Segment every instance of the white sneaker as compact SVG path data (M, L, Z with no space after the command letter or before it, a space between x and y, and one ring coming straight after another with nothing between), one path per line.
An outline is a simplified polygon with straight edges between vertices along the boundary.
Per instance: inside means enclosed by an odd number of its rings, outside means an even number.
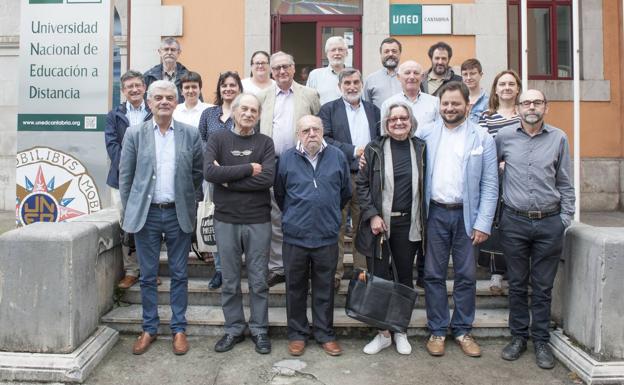
M391 346L392 342L392 337L385 337L382 333L378 333L363 349L364 353L369 354L376 354L387 347Z
M492 274L489 287L490 291L495 295L502 295L503 293L502 282L503 276L498 274Z
M397 352L400 354L407 355L411 354L412 348L407 338L407 337L406 333L395 333L394 336L394 340L396 347Z

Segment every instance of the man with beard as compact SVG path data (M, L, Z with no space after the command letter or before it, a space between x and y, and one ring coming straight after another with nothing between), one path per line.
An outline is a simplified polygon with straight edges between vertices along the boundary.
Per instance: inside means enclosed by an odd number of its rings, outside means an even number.
M382 104L381 111L381 116L384 116L385 111L389 105L398 102L405 102L410 106L419 126L424 126L435 121L439 116L439 100L438 98L422 92L420 88L423 77L423 70L421 65L414 61L410 60L401 64L398 68L398 78L402 87L402 91L390 97Z
M176 85L178 94L178 103L182 103L184 99L181 81L182 77L188 73L188 69L183 65L177 61L181 51L181 47L178 41L173 37L166 37L161 40L161 43L158 51L161 61L161 63L153 67L144 73L146 88L148 88L151 83L157 80L167 80L172 82ZM200 101L204 101L200 92Z
M449 325L455 339L467 356L476 357L481 355L480 347L470 334L475 314L476 270L474 247L487 239L490 232L498 197L498 187L496 150L494 141L487 131L467 118L469 107L469 89L461 82L449 82L440 88L440 120L417 131L417 136L426 141L427 153L425 188L425 198L427 214L425 275L424 279L427 317L427 322L431 335L426 344L427 351L434 356L443 356L445 349L445 339ZM453 290L454 312L450 320L446 283L449 255L453 256L454 283Z
M424 80L422 81L421 88L424 92L434 96L438 96L438 91L441 86L451 81L462 81L462 77L454 73L449 64L452 56L452 49L446 42L438 42L430 47L428 51L428 55L431 61L431 68L426 72Z
M348 53L348 48L343 38L339 36L333 36L327 39L325 46L325 50L329 63L327 67L316 69L310 72L307 81L306 86L317 90L319 94L321 106L328 102L340 97L341 93L338 87L338 78L339 74L345 67L344 61Z
M537 366L544 369L554 368L554 360L549 344L549 326L551 303L551 293L562 249L565 228L569 226L575 211L575 191L571 183L569 146L566 134L561 130L545 123L543 118L548 111L546 96L540 91L532 89L524 92L519 96L516 109L521 121L521 126L507 126L498 132L496 139L499 160L505 162L502 184L503 209L500 221L501 243L507 263L509 283L509 326L513 340L502 350L502 359L515 361L526 350L529 333L533 340ZM531 286L531 300L529 309L528 296L529 281Z
M384 101L393 95L401 91L401 84L397 78L397 74L395 70L399 64L402 50L402 45L397 39L389 37L384 39L381 43L380 47L381 61L384 68L379 69L371 74L366 78L363 95L364 100L372 103L380 109Z
M319 117L307 115L297 121L297 145L283 153L279 160L274 189L275 198L282 212L283 244L284 265L286 277L288 348L290 354L296 356L302 355L311 333L307 317L308 279L312 285L311 296L312 300L313 332L315 341L321 345L326 353L332 356L340 355L342 351L333 329L334 293L332 282L335 272L338 253L337 241L341 222L341 211L351 197L351 184L349 180L349 166L343 152L323 141L323 125Z
M346 68L339 74L339 86L342 93L341 97L322 106L319 115L323 123L324 131L324 137L326 141L342 150L350 166L351 176L351 190L355 191L355 177L358 171L358 163L366 145L380 135L380 111L376 106L369 102L361 100L362 92L362 77L359 70L352 68ZM356 227L359 222L360 209L356 194L353 194L349 204L342 210L342 222L338 241L339 253L334 284L336 291L339 287L344 271L343 265L344 251L344 240L347 218L347 213L350 208L353 223ZM353 266L366 269L366 259L353 247Z

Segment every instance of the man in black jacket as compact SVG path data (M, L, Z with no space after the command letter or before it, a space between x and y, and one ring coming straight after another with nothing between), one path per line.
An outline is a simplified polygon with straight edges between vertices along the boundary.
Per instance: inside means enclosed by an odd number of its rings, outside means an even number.
M446 42L438 42L430 47L428 51L428 55L431 60L431 68L427 71L421 84L421 90L424 92L434 96L438 96L438 90L442 85L452 81L462 81L462 77L454 73L454 72L450 67L450 61L452 57L452 48Z
M178 104L184 102L184 97L182 92L182 88L181 80L184 75L188 73L188 69L185 66L178 62L178 58L181 52L181 47L177 39L170 37L166 37L162 39L158 52L162 62L145 72L144 76L146 87L147 89L154 80L168 80L174 83L178 89ZM201 94L200 95L200 100L203 101Z

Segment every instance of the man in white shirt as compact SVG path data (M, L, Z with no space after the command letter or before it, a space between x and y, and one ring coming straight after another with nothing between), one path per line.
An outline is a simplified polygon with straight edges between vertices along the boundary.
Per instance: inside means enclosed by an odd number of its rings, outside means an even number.
M316 89L319 93L321 106L340 97L341 93L338 86L338 75L345 67L345 59L348 54L348 48L346 43L341 36L333 36L327 39L325 46L325 50L329 63L327 67L316 69L310 72L306 85L308 87Z

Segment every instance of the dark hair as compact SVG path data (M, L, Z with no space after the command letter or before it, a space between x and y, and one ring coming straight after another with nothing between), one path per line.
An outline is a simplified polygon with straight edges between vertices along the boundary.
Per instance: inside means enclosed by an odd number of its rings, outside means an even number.
M360 81L362 81L362 77L361 73L358 69L352 68L345 68L339 73L338 78L339 82L338 84L340 85L345 77L347 77L351 76L355 74L358 74L360 78Z
M196 72L190 71L181 77L180 82L181 86L182 86L187 82L194 82L199 83L199 87L201 90L202 86L202 80L200 74Z
M480 74L482 73L482 66L480 62L475 58L465 60L461 65L461 69L460 67L461 72L473 69L477 69Z
M124 73L120 78L121 87L123 90L124 86L124 82L131 79L138 78L139 78L145 86L145 82L142 73L138 71L134 70L131 69Z
M243 88L241 80L239 74L235 71L226 71L221 73L219 77L217 82L216 91L215 104L219 106L223 106L223 100L220 93L220 88L223 84L227 78L231 77L235 80L238 85L241 94L243 92Z
M470 92L467 86L463 82L457 81L451 81L446 83L441 86L437 92L440 99L442 99L443 94L447 92L455 91L459 91L467 104L469 104L469 98Z
M380 45L380 51L381 53L382 46L385 44L397 44L399 48L399 52L402 52L402 45L398 39L392 37L388 37L384 39L383 39Z
M434 51L437 49L442 50L446 50L448 54L450 60L452 56L452 50L451 46L444 42L440 41L429 48L428 53L429 58L432 59Z
M508 69L509 70L504 70L498 73L495 77L492 84L490 98L489 96L488 109L483 113L489 116L493 114L498 110L500 102L496 91L497 84L500 78L505 75L508 74L514 77L517 83L518 90L518 94L516 97L516 101L522 89L522 82L518 74L514 70Z

